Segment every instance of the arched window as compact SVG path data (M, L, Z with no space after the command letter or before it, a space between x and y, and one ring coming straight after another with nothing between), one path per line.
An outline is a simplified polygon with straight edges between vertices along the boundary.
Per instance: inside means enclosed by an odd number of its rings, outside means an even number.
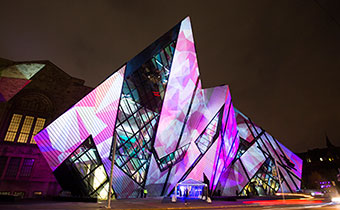
M42 94L38 93L29 93L21 96L16 99L13 105L12 113L7 131L4 140L6 142L13 142L25 144L27 143L32 144L37 144L33 138L38 132L44 128L47 119L52 115L53 109L52 103L49 98Z

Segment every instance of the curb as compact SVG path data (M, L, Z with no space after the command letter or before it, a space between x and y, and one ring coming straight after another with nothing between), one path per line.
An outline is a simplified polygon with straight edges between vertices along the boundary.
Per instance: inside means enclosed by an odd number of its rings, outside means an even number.
M252 207L257 207L261 205L256 205L250 204L252 205L233 205L215 206L192 206L180 207L176 207L158 208L138 208L122 209L123 210L156 210L171 210L188 209L209 209L226 208L241 208L241 207L245 208ZM112 210L114 210L113 208Z
M174 207L160 208L154 207L156 208L132 208L120 209L123 210L164 210L171 210L190 209L218 209L223 208L221 209L234 208L242 208L261 207L283 207L302 206L306 206L304 205L277 205L265 206L257 204L244 204L242 205L229 205L211 206L190 206ZM307 206L329 205L331 203L324 203L320 204L320 203L318 204L312 204ZM110 210L116 210L114 209L110 208L112 209Z

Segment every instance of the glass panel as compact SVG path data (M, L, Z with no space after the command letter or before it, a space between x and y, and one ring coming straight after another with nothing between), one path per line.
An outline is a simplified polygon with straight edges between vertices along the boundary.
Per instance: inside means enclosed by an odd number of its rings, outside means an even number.
M136 115L135 113L134 117L137 123L139 128L142 128L144 125L143 120L141 116L141 112L139 111L140 112L136 112Z
M133 99L137 102L139 102L140 101L139 96L137 89L134 89L132 92Z
M122 109L122 107L119 107L118 116L119 123L117 125L120 123L122 123L126 118L126 117Z
M134 133L130 125L126 120L121 126L124 130L126 134L126 138L128 138L132 137Z
M82 181L86 188L82 187L83 190L86 191L89 196L93 197L97 197L97 195L100 199L108 197L103 194L106 190L106 194L107 193L108 183L108 178L105 170L91 136L78 148L78 149L71 154L69 158L65 162L71 167L76 170L77 174ZM103 188L105 184L107 187Z
M13 114L10 124L10 125L6 134L4 141L7 141L14 142L16 135L17 132L22 118L22 115L17 114Z
M127 116L129 116L135 112L136 112L138 108L135 104L131 99L124 99L121 104L123 106L121 106L123 111L124 111Z
M236 158L240 158L249 148L252 144L240 137L239 140L240 138L240 142L238 150L236 157Z
M106 200L108 196L108 194L109 182L107 182L99 189L98 189L96 193L97 193L99 199L104 200Z
M17 141L19 143L26 143L28 139L28 137L31 131L32 126L34 119L34 117L30 116L26 116L22 127L21 130L21 132Z
M129 123L133 131L133 133L139 132L138 131L139 129L137 124L136 121L135 121L133 116L132 115L129 119Z
M102 165L98 167L97 167L93 173L94 173L94 179L92 185L92 186L96 191L100 185L101 185L106 181L107 181L106 173L103 165Z
M143 121L145 124L148 123L149 119L144 109L143 108L140 112L141 117Z
M276 168L274 162L271 158L268 158L261 167L251 180L244 188L241 192L240 195L256 195L260 196L265 195L272 195L276 193L274 192L277 192L279 188L279 180L277 175Z
M23 164L21 168L20 175L22 177L28 177L32 174L31 173L34 163L34 159L30 158L25 158L23 162Z
M165 156L159 160L157 161L159 166L160 166L161 171L163 171L167 169L171 166L181 161L186 153L190 145L190 143L185 145L173 152Z
M45 123L46 119L42 118L37 118L34 129L32 135L30 143L32 144L36 144L35 139L34 141L34 136L41 130L44 128Z
M128 103L129 105L129 99L124 98L121 100L120 107L121 111L122 111L128 116L130 116L132 114L131 109L130 110Z
M8 157L4 156L0 156L0 176L1 178L6 165Z
M123 96L119 105L118 116L120 120L122 114L119 112L125 113L127 119L116 125L115 134L119 136L118 147L116 153L117 165L139 184L143 184L146 173L147 161L150 161L152 152L150 151L151 139L154 135L154 126L156 125L159 118L159 113L161 109L164 92L169 76L170 63L172 62L173 51L170 46L175 44L171 43L166 48L161 50L145 63L124 79L123 90Z
M20 166L21 158L11 158L9 162L9 163L6 173L6 177L13 177L13 178L17 176L18 170Z
M209 124L204 132L195 142L196 143L198 148L202 154L205 153L210 146L213 142L213 138L216 132L218 122L219 114L218 112L215 117L213 119Z

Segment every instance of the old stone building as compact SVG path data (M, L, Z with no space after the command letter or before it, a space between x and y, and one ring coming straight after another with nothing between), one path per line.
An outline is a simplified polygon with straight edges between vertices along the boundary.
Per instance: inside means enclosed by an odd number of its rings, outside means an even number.
M49 61L41 61L15 62L0 58L0 194L5 195L13 195L20 196L25 198L57 195L61 190L45 160L41 154L33 138L33 136L68 109L93 89L84 85L84 81L70 76L55 65Z
M298 154L303 160L302 186L303 188L308 189L318 189L326 191L334 190L332 189L336 188L340 193L340 147L332 144L328 137L326 136L326 148L320 148L310 149L306 152Z

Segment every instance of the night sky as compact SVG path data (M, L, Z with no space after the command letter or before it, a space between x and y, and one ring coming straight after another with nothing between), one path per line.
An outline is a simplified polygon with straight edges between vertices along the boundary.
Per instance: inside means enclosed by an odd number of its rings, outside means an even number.
M251 118L256 124L261 126L286 146L296 152L302 152L312 148L325 147L325 132L336 146L340 146L340 56L340 0L256 0L196 1L127 1L102 0L94 1L81 0L49 1L20 1L12 0L0 3L0 57L16 61L49 60L71 75L86 80L86 85L94 87L155 40L188 15L191 17L202 82L204 88L225 84L230 86L234 106Z

